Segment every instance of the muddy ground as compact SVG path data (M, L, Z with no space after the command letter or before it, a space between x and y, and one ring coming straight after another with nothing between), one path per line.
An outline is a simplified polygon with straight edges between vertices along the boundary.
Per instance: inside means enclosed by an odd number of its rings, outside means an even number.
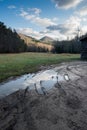
M68 63L64 70L77 76L79 77L73 80L71 78L70 80L66 82L56 83L54 87L50 90L42 95L38 94L37 92L33 90L29 91L25 90L20 90L8 96L1 99L0 100L0 130L87 130L87 62ZM64 71L60 69L60 72ZM70 63L72 66L69 67Z

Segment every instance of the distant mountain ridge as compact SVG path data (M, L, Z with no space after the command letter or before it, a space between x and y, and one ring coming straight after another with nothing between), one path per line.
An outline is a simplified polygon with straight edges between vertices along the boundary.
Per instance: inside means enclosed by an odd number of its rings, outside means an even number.
M55 40L50 37L46 36L43 37L39 40L42 42L50 43L48 42L53 42Z
M34 46L47 49L49 51L51 51L54 47L50 44L49 46L45 41L44 43L41 41L40 40L36 40L36 39L26 35L19 33L20 38L23 40L24 40L24 41L27 45L27 46L31 47L29 46ZM51 39L50 38L50 40L51 40Z

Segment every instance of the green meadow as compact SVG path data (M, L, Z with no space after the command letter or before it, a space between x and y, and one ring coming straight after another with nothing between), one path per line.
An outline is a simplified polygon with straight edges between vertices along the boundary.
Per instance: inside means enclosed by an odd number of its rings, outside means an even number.
M21 53L17 54L0 54L0 82L1 82L9 78L9 77L13 77L21 75L28 73L30 73L38 71L41 65L47 66L48 65L57 64L63 62L71 61L80 60L80 55L78 54L59 54L43 53Z

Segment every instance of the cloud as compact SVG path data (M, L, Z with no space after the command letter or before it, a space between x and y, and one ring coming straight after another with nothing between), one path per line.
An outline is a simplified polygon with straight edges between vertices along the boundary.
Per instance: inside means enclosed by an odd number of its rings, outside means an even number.
M53 31L49 30L45 30L43 31L42 31L39 33L44 35L42 36L47 36L52 38L56 40L62 40L68 38L66 36L62 34L57 30Z
M37 8L28 8L29 14L31 12L32 13L36 13L34 14L39 15L41 13L41 9Z
M66 23L56 25L48 26L47 29L51 31L59 31L61 35L65 36L68 37L66 36L74 37L77 33L77 29L80 27L81 19L75 16L70 17L69 19L64 22Z
M87 28L87 26L81 26L81 22L84 20L80 18L82 17L75 16L71 16L69 19L64 21L64 23L60 24L51 24L53 25L49 24L44 24L46 25L46 29L39 32L34 30L31 28L21 28L17 30L22 33L33 37L39 39L42 37L47 36L51 37L55 39L62 40L67 39L67 37L72 38L73 38L77 35L78 31L78 29L81 29L80 33L83 34L86 32ZM34 23L35 22L37 17L35 16L37 15L31 14L29 16L29 13L25 11L24 12L23 10L22 15L27 17L25 18L29 20L29 19L32 20L35 18L35 19ZM86 20L86 19L87 18L83 19ZM55 18L54 22L56 20ZM41 23L40 23L41 25L43 24ZM50 26L47 26L48 25Z
M87 6L86 6L82 8L77 12L75 13L81 16L87 16Z
M40 26L42 26L46 27L50 25L55 25L54 18L53 20L48 18L42 18L39 16L41 11L42 10L35 8L31 8L33 9L28 9L28 11L24 11L24 9L21 9L21 11L20 16L27 20L32 22Z
M58 31L50 31L46 30L42 31L39 32L34 30L31 28L19 28L17 29L16 29L18 33L21 33L26 35L29 36L33 37L37 39L41 39L42 37L47 36L54 38L52 39L57 39L62 40L67 38L67 37L63 35Z
M43 35L37 31L36 31L31 28L19 28L17 29L16 29L18 33L21 33L26 35L29 36L33 37L37 39L40 39Z
M31 28L20 28L16 30L19 32L25 34L29 36L31 36L35 38L39 39L44 36L48 36L54 38L55 39L62 40L67 39L67 37L73 38L78 33L77 29L78 29L79 26L80 28L81 19L75 16L70 17L67 21L66 19L65 23L56 25L52 25L48 26L45 30L39 32L34 30ZM27 12L23 12L23 16L24 15L26 14L27 16ZM35 16L31 15L33 16L28 16L29 18L32 17L32 18Z
M86 32L87 34L87 25L84 25L82 28L81 32L83 36Z
M82 18L83 23L84 22L87 22L87 18Z
M61 24L54 26L50 26L46 28L52 31L58 31L63 35L69 35L75 33L76 27L75 29L73 24Z
M75 7L84 0L52 0L56 3L56 7L59 8L67 9Z
M9 4L8 9L15 9L17 7L14 5L10 5Z
M55 16L52 20L55 22L58 22L59 19L56 17Z

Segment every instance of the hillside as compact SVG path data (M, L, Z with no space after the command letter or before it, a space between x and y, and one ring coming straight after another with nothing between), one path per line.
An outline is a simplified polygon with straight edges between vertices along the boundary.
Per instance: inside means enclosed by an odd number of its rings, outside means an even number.
M29 36L19 33L18 36L19 34L20 38L24 40L27 45L34 44L37 42L36 39L33 38Z
M5 25L3 24L5 23L0 22L0 53L11 53L26 52L52 52L54 48L52 45L49 45L39 41L40 40L36 40L36 39L29 36L25 36L27 35L17 33L16 30L11 30L13 29L9 28Z
M29 46L35 46L35 47L44 49L44 48L49 51L51 51L54 47L51 45L49 45L44 42L44 43L38 40L36 40L36 39L29 36L27 36L23 34L19 34L20 37L23 41L24 39L24 41L27 45L27 46L31 47Z
M50 43L51 41L51 43L55 40L50 37L46 36L40 39L41 43L42 42Z

